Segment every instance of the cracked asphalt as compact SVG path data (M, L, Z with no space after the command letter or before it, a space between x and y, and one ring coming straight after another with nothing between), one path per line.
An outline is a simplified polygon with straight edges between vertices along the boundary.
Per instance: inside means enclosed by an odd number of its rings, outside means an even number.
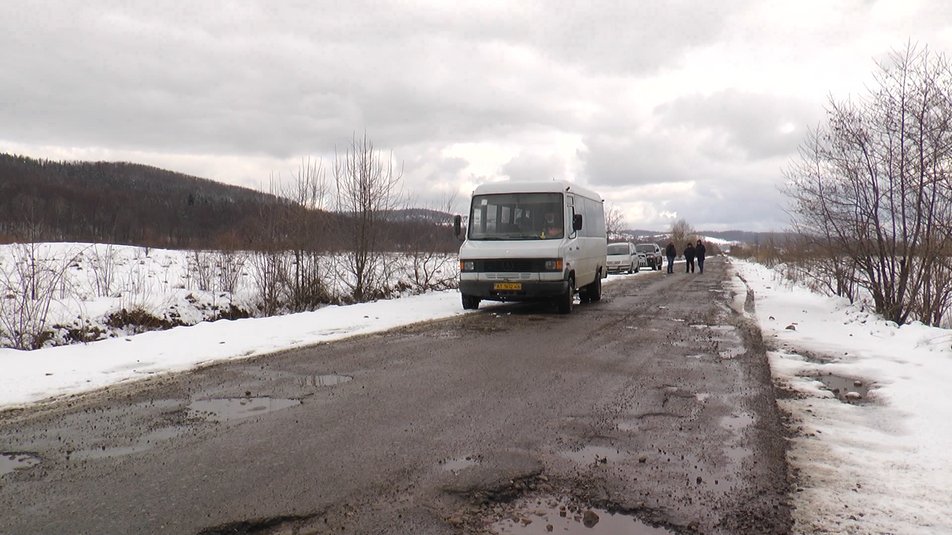
M735 301L727 263L717 257L708 260L705 274L649 272L608 285L602 302L578 305L572 315L559 315L547 306L527 304L482 304L478 312L407 328L164 376L0 414L0 450L32 461L0 475L0 533L185 533L492 533L503 519L532 519L525 500L555 500L629 516L672 533L789 533L791 526L784 438L760 333L731 308Z

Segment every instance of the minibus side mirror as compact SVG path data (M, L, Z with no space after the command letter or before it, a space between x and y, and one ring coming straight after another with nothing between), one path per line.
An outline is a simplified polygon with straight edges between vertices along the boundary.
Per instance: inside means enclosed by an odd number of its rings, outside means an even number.
M461 239L462 230L461 226L462 222L462 219L460 215L455 215L453 219L453 223L454 233L457 239Z
M582 229L583 223L583 219L581 214L574 214L573 219L573 231L577 231Z

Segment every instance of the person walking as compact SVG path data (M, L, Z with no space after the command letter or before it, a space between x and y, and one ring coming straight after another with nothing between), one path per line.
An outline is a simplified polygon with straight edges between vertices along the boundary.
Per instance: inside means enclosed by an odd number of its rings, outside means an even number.
M695 259L695 250L693 244L689 241L683 253L686 261L686 273L693 273L695 269L694 261Z
M674 273L673 268L674 261L677 255L677 251L673 242L669 242L665 249L665 253L668 261L667 273L672 274Z
M706 253L706 249L704 245L699 238L694 248L699 272L702 273L704 272L704 262Z

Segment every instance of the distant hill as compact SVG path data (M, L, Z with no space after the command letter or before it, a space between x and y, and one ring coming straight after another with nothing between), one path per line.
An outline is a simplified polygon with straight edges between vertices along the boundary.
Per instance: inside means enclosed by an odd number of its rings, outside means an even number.
M283 203L277 197L252 190L138 164L115 162L56 162L0 153L0 241L32 239L47 241L81 241L147 245L163 247L206 247L224 242L239 246L255 228L261 211Z
M340 224L347 221L347 216L316 210L306 210L274 195L144 165L119 162L56 162L0 153L0 243L19 241L67 241L108 243L173 248L214 249L256 249L306 247L322 250L338 250L344 246ZM379 246L391 250L409 247L423 236L439 244L439 248L452 250L459 245L446 227L451 215L427 209L408 209L389 212L384 216L392 222Z
M797 235L795 233L785 232L757 232L737 230L719 231L707 231L701 230L695 233L699 235L742 244L755 245L771 240L777 243L781 243ZM634 229L621 232L634 241L666 241L670 235L668 231L662 232L653 230Z

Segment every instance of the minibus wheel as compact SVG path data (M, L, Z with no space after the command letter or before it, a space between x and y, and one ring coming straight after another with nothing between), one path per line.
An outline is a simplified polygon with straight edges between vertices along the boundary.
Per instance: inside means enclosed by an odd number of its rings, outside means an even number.
M602 292L601 275L600 269L596 274L595 281L590 285L589 290L589 295L590 301L595 302L600 301Z
M462 305L464 310L474 310L478 308L480 302L480 298L470 295L462 294Z
M561 314L568 314L572 312L574 297L575 279L570 276L568 280L568 286L566 292L555 301L557 301L558 311Z

